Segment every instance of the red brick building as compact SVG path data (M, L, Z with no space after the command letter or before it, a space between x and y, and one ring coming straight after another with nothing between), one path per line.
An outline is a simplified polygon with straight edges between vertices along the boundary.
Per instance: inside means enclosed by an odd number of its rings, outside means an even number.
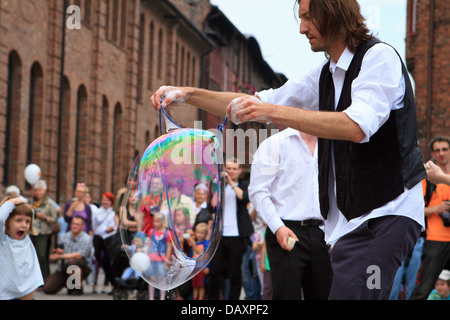
M415 81L415 89L418 125L418 134L419 142L424 154L425 160L429 159L430 155L428 148L429 141L436 135L450 135L450 54L450 2L446 0L428 0L424 1L414 0L408 0L407 30L406 45L406 58L408 67Z
M96 201L104 191L114 191L123 186L136 155L159 134L159 115L149 106L148 97L163 84L202 86L210 88L211 78L227 79L228 87L219 84L220 89L232 89L232 85L251 81L261 87L271 84L271 78L280 79L261 59L252 59L252 78L237 70L237 60L242 68L258 51L254 39L242 39L241 55L249 60L233 57L233 50L226 54L227 58L216 60L215 57L222 56L217 50L225 52L234 41L219 44L204 30L204 21L211 11L210 1L128 0L0 0L0 186L16 184L25 191L31 187L24 180L24 169L28 163L38 163L49 188L49 194L61 203L71 198L75 182L86 182ZM196 108L186 107L181 118L176 119L182 126L192 126L193 121L204 117ZM77 5L66 12L67 5Z

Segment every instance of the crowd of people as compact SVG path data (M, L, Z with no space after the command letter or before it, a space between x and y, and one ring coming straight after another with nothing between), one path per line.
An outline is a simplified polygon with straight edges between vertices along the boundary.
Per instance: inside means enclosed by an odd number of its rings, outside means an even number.
M196 185L192 197L179 194L173 186L168 189L171 195L169 204L173 211L174 230L169 230L165 221L168 204L164 202L163 187L159 178L153 178L147 198L140 203L140 209L131 204L124 209L125 214L119 215L124 190L119 190L115 197L111 192L103 193L99 203L94 205L88 188L84 183L77 183L74 192L74 199L63 206L59 205L46 194L47 186L44 180L39 180L33 187L30 199L25 199L16 185L5 189L6 198L0 210L4 225L2 243L6 235L25 244L27 232L30 240L26 253L21 254L22 259L31 255L35 264L28 272L27 283L33 284L35 290L41 290L46 294L54 294L65 288L70 295L83 294L83 282L71 287L68 279L77 267L81 281L90 281L94 292L112 293L121 288L127 288L132 294L143 288L145 294L139 297L167 299L167 292L156 290L150 285L138 286L141 274L130 265L126 252L145 252L152 260L160 263L155 273L164 272L162 266L164 259L172 254L174 232L182 241L182 248L186 255L195 258L203 253L211 238L214 211L208 187L203 184ZM265 300L276 299L326 299L330 290L332 274L329 252L332 248L324 243L323 220L320 215L307 219L299 225L285 217L276 217L292 230L295 244L284 248L279 244L271 230L276 222L265 210L269 210L260 195L274 183L276 190L284 193L284 201L289 202L292 210L299 211L297 204L309 212L317 211L317 201L308 201L308 197L314 198L314 166L299 173L305 179L311 175L310 195L305 189L305 200L299 194L293 195L298 201L289 200L290 179L297 181L297 177L272 178L267 172L260 178L257 172L264 166L266 148L271 143L279 143L290 136L293 143L306 142L303 146L313 158L316 139L291 129L286 129L266 141L257 152L250 175L243 179L242 167L235 158L225 163L224 227L222 237L214 257L206 268L191 280L171 291L170 299L231 299ZM390 299L450 299L450 262L448 248L450 241L450 229L442 214L450 210L450 187L444 183L434 184L428 180L422 180L427 227L397 272ZM450 162L450 138L437 136L430 144L434 167L442 173ZM15 234L7 216L27 215L26 210L16 214L17 208L29 206L29 230L23 229ZM2 299L33 298L33 291L5 292L0 293ZM11 270L11 275L18 272L11 257L21 252L11 248L12 252L3 256L3 264L9 263L7 270ZM122 229L129 245L123 245L119 237L119 225ZM100 269L104 272L104 283L97 283ZM58 269L51 274L50 264L57 261ZM139 226L139 211L146 221ZM15 278L1 281L4 286ZM267 246L271 247L272 253L267 255Z
M436 136L429 145L433 160L423 164L423 157L416 138L417 124L413 89L405 66L395 49L370 34L356 0L340 0L338 6L331 0L295 0L299 8L300 33L306 36L314 52L325 52L327 59L299 80L288 80L282 87L256 92L254 96L233 92L216 92L199 88L163 86L152 95L150 102L156 110L186 103L220 116L228 115L235 123L249 121L280 124L288 128L265 140L255 153L249 179L242 179L242 167L236 159L226 161L222 235L213 258L201 274L173 290L175 299L241 299L269 299L311 300L324 299L411 299L450 300L450 231L448 214L450 210L450 139ZM174 251L173 238L183 239L182 249L186 256L193 258L202 254L211 238L211 222L214 212L207 186L195 185L195 196L182 195L175 185L168 185L170 200L160 197L161 192L149 192L147 199L111 210L113 195L103 193L100 209L88 205L86 185L79 183L75 190L76 200L65 205L60 218L55 213L57 205L34 187L32 203L18 197L10 197L0 208L0 268L4 274L0 279L0 299L31 298L37 288L49 293L58 291L72 274L79 272L83 280L90 274L94 253L96 263L104 268L107 281L114 281L116 287L130 285L129 280L137 271L150 277L163 277ZM62 234L55 249L50 251L49 243L58 219L63 219L67 226L60 225ZM48 259L61 261L61 269L48 276ZM167 208L174 212L175 230L167 230ZM131 269L123 250L131 250L135 259ZM122 228L126 246L121 246L116 227ZM159 191L162 181L153 178L150 185ZM149 299L157 298L157 290L148 286ZM79 285L68 289L71 294L80 294ZM159 291L159 299L166 299L166 292Z

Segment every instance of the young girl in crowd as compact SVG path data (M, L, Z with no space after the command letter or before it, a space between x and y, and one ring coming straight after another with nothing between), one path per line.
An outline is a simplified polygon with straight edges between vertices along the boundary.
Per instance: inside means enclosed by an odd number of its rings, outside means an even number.
M206 238L208 233L208 225L204 222L200 222L202 223L197 224L194 230L194 235L191 246L193 251L193 258L196 258L203 254L206 249L207 249L209 242ZM209 268L207 267L201 271L192 279L193 295L194 300L203 300L205 296L205 277L209 272Z
M435 289L431 291L430 296L429 294L428 300L450 300L450 271L448 270L443 270L436 281L435 285Z
M0 269L2 273L0 280L0 300L12 300L16 299L25 300L32 300L36 289L44 284L43 279L35 249L28 234L34 234L33 225L33 209L20 198L5 199L0 203Z
M148 252L150 260L150 268L148 271L150 276L156 279L163 277L165 273L164 269L166 260L170 259L172 250L172 233L164 226L165 218L164 214L158 212L153 215L153 228L147 233L150 239L149 242ZM149 284L149 299L154 301L154 292L155 288ZM160 290L160 300L165 300L166 290Z

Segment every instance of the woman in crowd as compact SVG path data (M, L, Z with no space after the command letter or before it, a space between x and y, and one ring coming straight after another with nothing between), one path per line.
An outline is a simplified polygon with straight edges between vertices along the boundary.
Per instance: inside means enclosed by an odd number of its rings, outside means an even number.
M90 205L85 203L84 197L86 192L87 187L86 187L85 183L77 183L74 194L74 198L72 202L66 203L64 211L64 219L68 224L67 231L70 231L70 223L73 217L77 216L81 216L85 221L85 226L83 231L87 233L92 236L92 213Z
M57 222L57 214L54 202L49 199L46 192L47 190L47 183L43 180L39 180L33 187L34 195L32 201L32 207L35 213L35 218L33 224L34 230L36 231L36 235L31 235L30 237L35 247L37 253L42 275L44 279L49 276L50 272L49 263L49 256L51 244L52 228L52 224Z

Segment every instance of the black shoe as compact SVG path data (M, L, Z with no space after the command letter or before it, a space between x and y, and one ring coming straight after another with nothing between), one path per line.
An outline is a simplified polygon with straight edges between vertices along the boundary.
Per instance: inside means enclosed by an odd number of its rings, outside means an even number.
M75 296L79 296L83 294L83 289L81 288L79 289L68 289L68 295Z

